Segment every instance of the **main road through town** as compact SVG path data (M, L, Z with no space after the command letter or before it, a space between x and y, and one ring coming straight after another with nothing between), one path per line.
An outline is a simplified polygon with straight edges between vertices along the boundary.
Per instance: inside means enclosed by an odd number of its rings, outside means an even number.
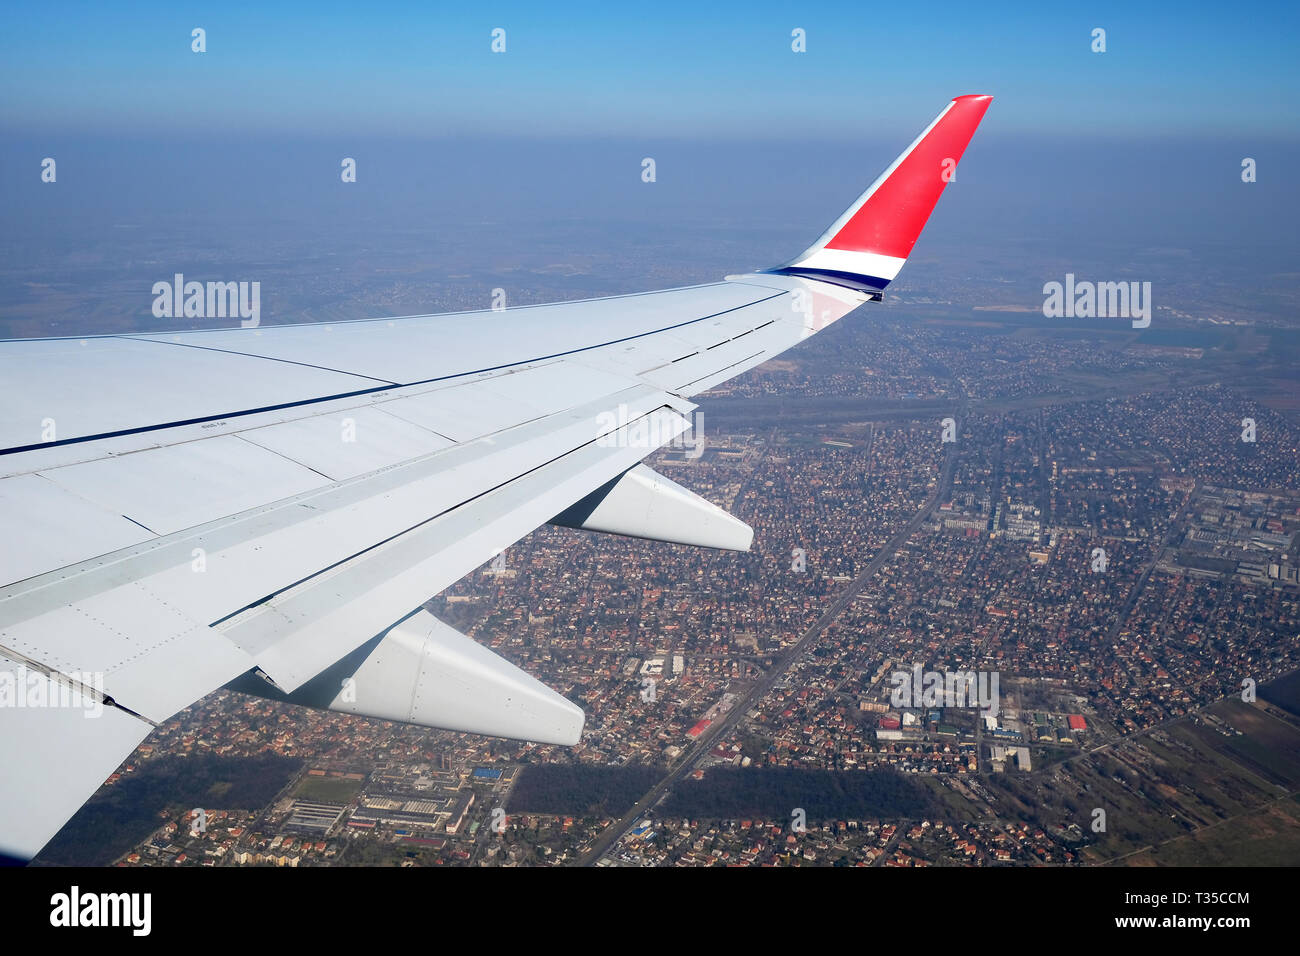
M699 760L711 750L714 742L730 731L781 679L793 663L814 646L824 632L843 612L881 569L932 514L937 506L949 496L958 456L958 442L947 444L939 482L934 492L915 516L883 545L874 557L833 601L817 621L777 657L772 666L745 694L736 701L726 715L715 721L703 731L677 765L650 789L627 813L598 836L589 849L577 862L581 866L593 865L649 810L658 804L676 784L694 769ZM957 416L958 428L968 412L968 402L963 394Z

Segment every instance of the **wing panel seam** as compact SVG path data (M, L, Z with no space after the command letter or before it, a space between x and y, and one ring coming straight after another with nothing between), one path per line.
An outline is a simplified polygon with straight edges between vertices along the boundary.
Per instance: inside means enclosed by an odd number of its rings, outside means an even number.
M199 417L180 421L141 426L91 435L0 449L0 456L15 454L46 448L58 447L167 429L299 407L382 392L394 387L406 388L507 369L590 351L670 331L791 294L784 290L762 298L715 313L657 329L593 345L476 370L466 371L398 385L385 385L327 396Z

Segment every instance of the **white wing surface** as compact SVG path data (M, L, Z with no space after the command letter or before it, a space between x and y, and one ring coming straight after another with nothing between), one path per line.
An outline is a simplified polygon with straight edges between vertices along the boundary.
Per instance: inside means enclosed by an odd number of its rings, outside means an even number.
M584 718L577 707L514 666L418 610L425 601L545 522L744 551L753 535L744 524L642 465L639 460L689 429L690 398L785 351L882 292L881 257L900 259L898 236L863 224L895 216L918 234L939 194L933 150L959 157L988 99L963 97L953 102L821 244L859 246L825 254L813 249L788 267L696 287L519 309L284 327L0 342L0 766L0 855L31 858L155 725L225 684L300 703L453 729L564 744L577 742ZM892 207L870 198L884 190Z

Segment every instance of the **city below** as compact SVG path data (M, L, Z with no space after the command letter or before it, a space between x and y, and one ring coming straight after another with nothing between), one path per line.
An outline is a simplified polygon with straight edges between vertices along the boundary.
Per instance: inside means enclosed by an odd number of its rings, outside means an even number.
M642 866L938 866L1294 863L1300 842L1300 430L1295 423L1295 332L1259 325L1166 320L1162 329L1057 324L994 308L887 302L868 306L813 341L702 397L688 443L656 453L647 463L755 527L754 550L740 555L543 527L426 605L429 611L522 667L585 709L588 723L578 747L532 745L306 710L221 690L157 729L35 862L131 866L548 865Z

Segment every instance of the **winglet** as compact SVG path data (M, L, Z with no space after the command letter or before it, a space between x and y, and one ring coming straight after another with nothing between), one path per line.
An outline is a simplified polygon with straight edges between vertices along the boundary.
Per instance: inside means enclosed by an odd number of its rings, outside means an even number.
M993 97L981 94L957 96L872 185L832 225L815 244L790 263L768 272L802 276L879 294L900 271L970 141Z

